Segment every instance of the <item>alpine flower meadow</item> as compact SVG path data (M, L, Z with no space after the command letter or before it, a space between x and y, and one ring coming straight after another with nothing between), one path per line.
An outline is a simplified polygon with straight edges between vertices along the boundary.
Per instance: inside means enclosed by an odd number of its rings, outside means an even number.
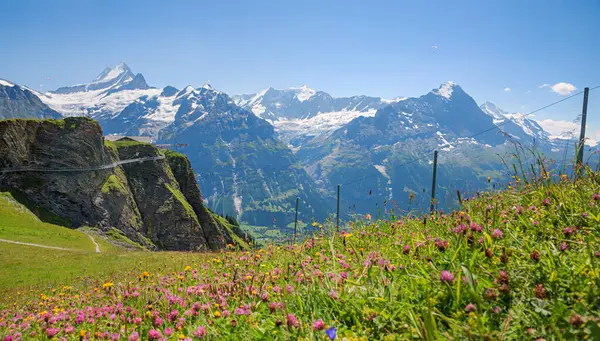
M458 211L432 213L425 219L413 215L403 216L368 217L345 224L343 232L336 232L334 225L327 221L292 245L270 245L251 251L237 251L232 247L218 253L196 254L193 263L183 264L175 271L158 268L125 269L94 282L28 289L0 298L0 340L377 340L436 339L509 340L595 339L600 337L600 218L598 176L589 170L584 177L553 183L545 179L529 182L524 179L512 188L502 192L481 193L475 198L465 198Z

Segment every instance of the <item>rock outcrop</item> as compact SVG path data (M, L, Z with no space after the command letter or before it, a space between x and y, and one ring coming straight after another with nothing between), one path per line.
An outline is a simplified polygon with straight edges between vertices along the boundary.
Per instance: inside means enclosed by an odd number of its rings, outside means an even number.
M218 224L209 211L204 205L202 200L202 196L192 168L189 161L185 155L176 152L166 151L167 160L181 191L186 198L193 209L197 217L199 222L203 228L208 245L213 250L219 249L223 247L225 243L232 243L231 238L227 238L228 236L222 225Z
M95 226L106 232L116 228L126 237L145 247L169 250L193 250L218 249L233 238L227 235L231 230L219 223L202 204L201 194L186 157L179 155L162 159L162 153L155 146L134 142L105 143L101 128L96 121L86 118L67 118L63 120L10 120L0 121L0 190L9 191L42 219L72 227ZM122 160L154 157L158 160L121 164Z

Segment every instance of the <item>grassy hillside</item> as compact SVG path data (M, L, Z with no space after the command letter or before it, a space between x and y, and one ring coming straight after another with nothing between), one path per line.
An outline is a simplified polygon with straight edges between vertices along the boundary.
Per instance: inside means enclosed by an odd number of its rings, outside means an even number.
M96 230L89 228L75 230L42 222L26 208L15 201L9 193L0 193L0 240L0 280L0 293L10 293L3 299L14 300L17 293L26 290L57 287L59 285L92 285L107 278L117 277L124 273L128 273L142 267L152 269L177 269L183 264L199 258L199 256L185 253L169 253L133 252L119 245L124 245L131 249L136 245L118 232L103 234ZM97 253L89 234L98 244L101 252ZM7 241L35 244L36 246L14 244ZM42 246L62 248L66 250L50 249Z
M599 177L590 170L585 177L572 181L565 178L555 185L543 178L526 185L520 178L505 192L484 194L472 200L465 200L460 210L428 217L392 217L384 221L356 221L338 234L326 225L319 236L290 247L269 246L252 252L229 251L210 255L163 253L129 253L102 263L104 275L96 273L96 281L62 279L69 287L57 285L53 289L35 290L19 296L22 303L16 304L13 297L0 304L0 337L21 335L24 340L49 337L84 338L158 339L267 340L347 340L466 339L479 340L600 339L600 194ZM99 258L99 254L87 259L76 259L78 264ZM57 255L66 263L70 255Z
M47 246L60 247L81 251L94 251L95 247L90 238L83 232L51 224L43 223L32 213L28 209L21 205L8 193L4 192L0 192L0 239L39 244Z

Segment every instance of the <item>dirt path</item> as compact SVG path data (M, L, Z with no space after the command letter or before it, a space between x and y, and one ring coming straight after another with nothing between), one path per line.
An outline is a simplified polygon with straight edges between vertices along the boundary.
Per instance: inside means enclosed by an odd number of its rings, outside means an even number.
M59 247L49 246L38 244L22 242L0 239L0 242L10 243L14 244L30 246L37 247L52 249L62 250L67 251L75 251L72 249L65 248ZM96 243L97 251L98 252L99 252L99 248Z
M101 252L100 249L99 244L95 241L94 237L90 234L87 234L95 246L95 251L96 253L100 253Z

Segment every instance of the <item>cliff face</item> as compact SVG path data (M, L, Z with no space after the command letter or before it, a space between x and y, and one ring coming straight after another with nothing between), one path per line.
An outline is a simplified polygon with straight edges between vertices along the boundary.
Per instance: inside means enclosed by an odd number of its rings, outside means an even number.
M0 121L0 190L11 192L44 220L51 220L71 227L94 226L106 231L116 227L128 238L146 247L173 250L217 249L225 244L219 240L226 240L227 230L204 213L200 192L194 179L192 169L186 168L187 158L180 166L174 162L175 172L171 168L168 159L163 159L119 165L123 160L162 156L158 149L151 145L128 142L114 144L103 140L102 130L96 121L85 118L67 118L63 120L12 120Z
M123 167L144 222L143 233L158 246L165 249L177 249L190 250L198 248L204 248L208 245L204 232L192 207L183 194L166 160L128 164ZM128 143L117 143L118 152L121 159L132 159L142 157L155 157L160 156L158 149L148 144Z
M194 211L197 217L199 222L203 228L205 237L207 241L209 248L213 250L219 249L224 247L225 242L232 243L232 241L225 230L222 225L218 224L203 203L202 196L193 171L189 161L183 154L167 151L166 153L167 159L174 176L178 183L182 193L187 199Z

